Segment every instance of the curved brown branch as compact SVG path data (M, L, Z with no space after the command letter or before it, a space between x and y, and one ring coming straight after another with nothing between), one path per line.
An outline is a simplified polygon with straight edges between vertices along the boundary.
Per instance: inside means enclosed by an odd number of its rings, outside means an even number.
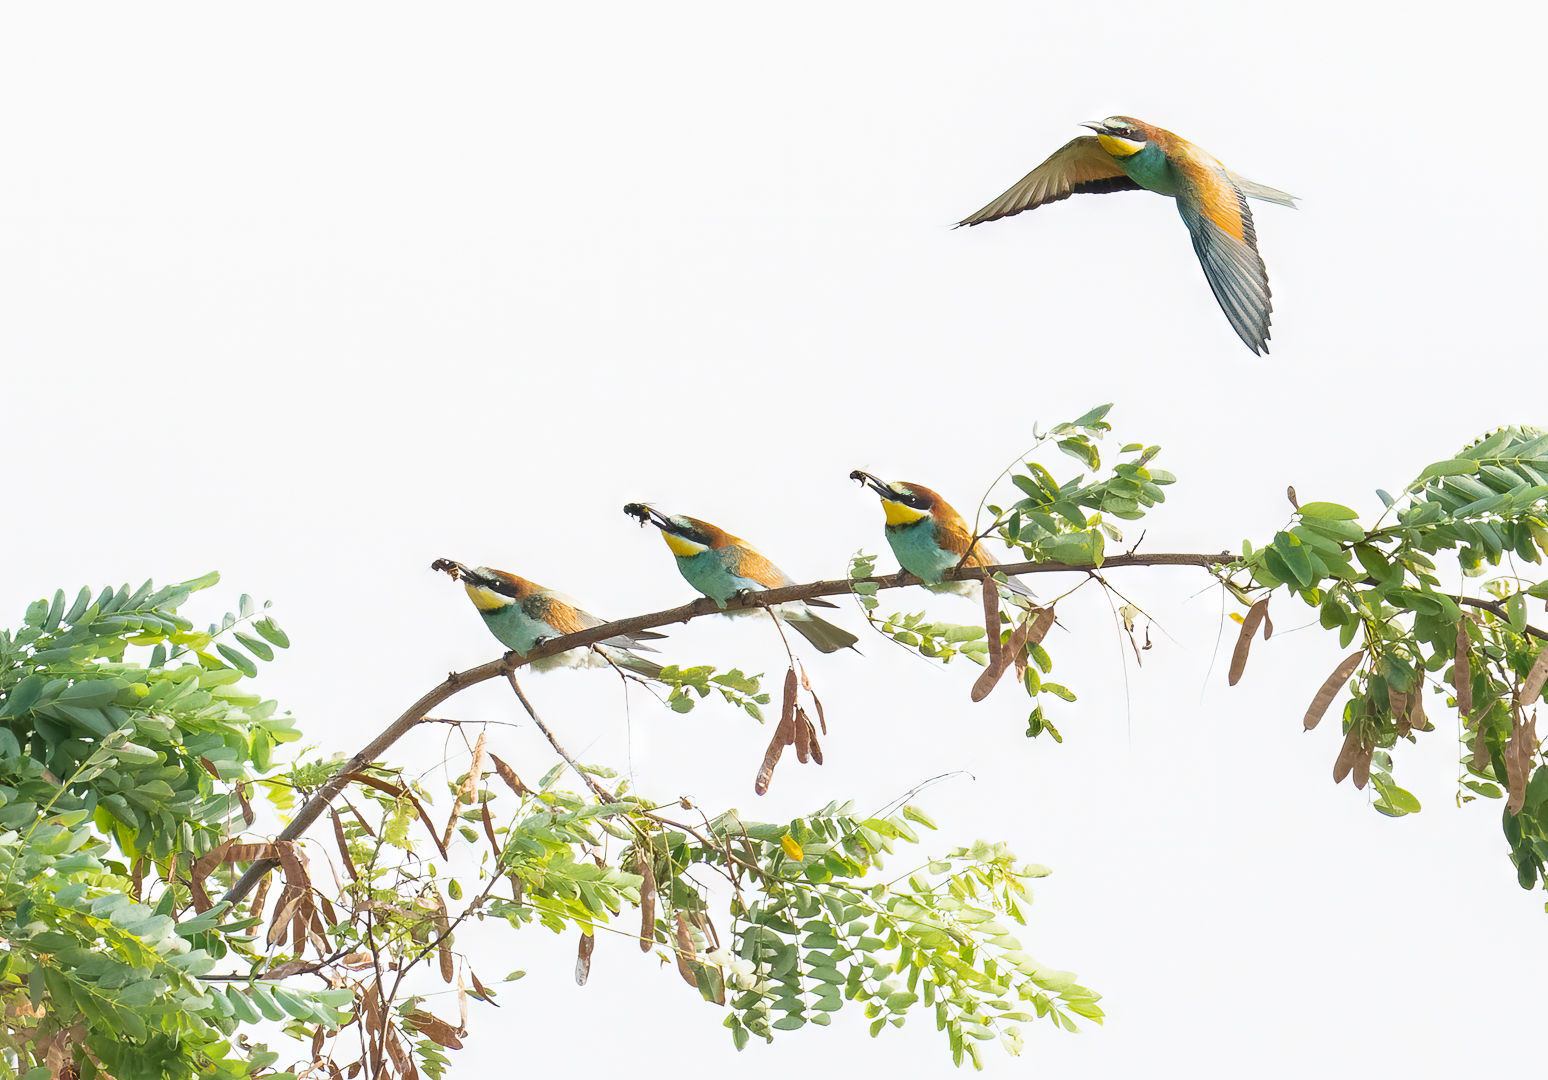
M1489 611L1502 619L1509 620L1504 604L1485 600L1459 596L1449 597L1459 604L1473 607ZM1527 635L1548 642L1548 633L1531 625L1527 625L1524 630Z
M451 672L443 682L423 696L344 765L308 801L275 839L276 843L301 837L348 784L348 775L363 770L425 718L428 712L462 690L490 679L509 675L528 663L574 649L587 647L612 637L744 608L764 608L796 600L847 594L856 581L874 582L882 590L921 584L917 578L901 570L897 574L861 579L831 579L732 597L723 608L707 597L670 609L619 620L543 642L524 658L511 651L499 659L462 672ZM1130 566L1186 566L1207 567L1233 562L1236 557L1227 552L1215 554L1177 553L1114 556L1103 561L1103 569ZM1048 561L957 568L944 573L945 580L982 580L985 576L1003 572L1007 577L1037 573L1086 572L1091 568ZM221 898L232 905L243 899L266 874L280 864L275 860L262 860L252 864Z

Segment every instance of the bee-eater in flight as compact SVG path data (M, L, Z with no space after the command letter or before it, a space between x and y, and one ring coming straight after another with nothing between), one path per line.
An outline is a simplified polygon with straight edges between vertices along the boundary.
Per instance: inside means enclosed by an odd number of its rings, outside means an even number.
M759 592L797 584L749 543L705 521L682 515L665 515L639 502L625 505L624 512L638 519L641 525L655 524L676 559L680 573L694 588L723 607L732 597L745 592ZM809 610L809 606L836 607L824 600L814 599L777 605L770 611L826 654L856 645L856 635L822 619ZM763 609L746 607L731 614L756 613Z
M430 567L460 580L491 633L503 644L524 658L543 641L602 625L605 621L579 608L572 599L511 574L486 567L471 568L454 560L438 559ZM659 675L662 668L630 650L656 651L642 642L666 637L661 633L638 631L601 641L594 648L574 649L535 661L532 669L544 671L559 667L604 666L610 660L619 667L652 679Z
M890 545L902 568L922 581L931 591L975 595L980 583L973 580L943 581L943 573L958 566L979 567L995 565L996 560L990 557L960 514L937 493L919 484L898 482L887 483L859 469L848 475L876 492L881 498L886 521L885 532ZM1010 579L1006 585L1011 591L1029 598L1034 594L1017 579Z
M1255 354L1268 351L1271 302L1266 269L1257 251L1254 222L1246 199L1254 198L1294 208L1294 197L1234 174L1208 153L1170 132L1128 117L1114 116L1102 121L1083 123L1097 134L1073 139L990 204L958 223L958 227L996 220L1077 194L1144 189L1174 198L1213 293L1237 333Z

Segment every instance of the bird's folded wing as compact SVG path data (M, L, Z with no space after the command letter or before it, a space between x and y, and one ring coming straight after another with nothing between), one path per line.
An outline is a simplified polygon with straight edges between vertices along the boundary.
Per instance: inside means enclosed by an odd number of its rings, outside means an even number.
M608 621L576 607L571 599L556 593L548 593L546 597L558 603L552 603L547 607L544 620L559 633L566 635L603 625ZM627 649L635 649L652 652L658 651L643 643L648 640L664 640L667 635L645 630L639 630L604 639L601 644Z
M1268 186L1247 179L1227 170L1226 175L1246 197L1274 203L1296 209L1295 203L1296 197Z
M1138 190L1141 186L1125 174L1114 158L1102 149L1095 136L1082 136L1071 141L1030 172L1006 192L974 214L958 222L956 226L973 225L1009 216L1081 193L1103 193L1122 190Z
M1177 205L1191 234L1194 247L1212 291L1235 331L1254 352L1267 351L1272 304L1266 269L1256 249L1255 230L1245 195L1232 183L1223 169L1193 164L1178 169Z

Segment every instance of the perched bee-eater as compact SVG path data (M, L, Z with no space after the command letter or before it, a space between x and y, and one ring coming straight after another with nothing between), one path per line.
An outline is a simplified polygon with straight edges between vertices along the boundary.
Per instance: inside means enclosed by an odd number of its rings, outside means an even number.
M975 595L980 583L972 580L943 581L943 573L960 565L971 567L992 566L996 562L974 538L973 532L961 515L937 493L919 484L897 482L887 483L864 471L854 470L849 476L875 491L881 498L885 516L887 538L902 568L922 581L933 591ZM1029 598L1034 595L1022 582L1011 578L1006 585L1012 591Z
M1294 208L1294 197L1229 172L1216 158L1172 133L1128 117L1118 116L1083 124L1097 133L1072 140L990 204L958 223L958 227L995 220L1078 194L1144 189L1174 197L1212 291L1236 332L1254 353L1267 352L1271 305L1266 269L1256 247L1255 229L1247 198L1254 198Z
M797 583L747 542L701 520L681 515L667 516L641 503L626 504L624 512L638 519L641 525L655 524L675 557L680 573L694 588L723 606L737 594L786 587ZM810 606L836 607L820 598L777 605L770 610L825 654L856 645L857 636L822 619L809 610ZM760 609L747 607L732 614L757 613Z
M573 600L515 575L485 567L471 568L454 560L438 559L430 567L461 581L492 634L503 644L523 657L545 640L603 625L605 621L579 608ZM574 649L533 662L534 670L544 671L559 667L603 666L610 660L619 667L652 679L661 673L661 667L635 654L632 649L656 651L642 642L666 637L661 633L638 631L602 641L595 649Z

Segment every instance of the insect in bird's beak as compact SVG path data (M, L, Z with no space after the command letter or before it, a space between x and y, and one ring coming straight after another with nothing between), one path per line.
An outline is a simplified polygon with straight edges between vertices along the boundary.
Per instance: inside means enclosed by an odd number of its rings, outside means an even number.
M631 503L625 505L623 509L626 514L636 518L642 528L649 523L653 523L664 529L672 529L672 524L666 517L644 503Z
M864 486L869 487L884 498L892 496L884 483L874 476L861 470L854 470L849 475L850 479L860 482Z

